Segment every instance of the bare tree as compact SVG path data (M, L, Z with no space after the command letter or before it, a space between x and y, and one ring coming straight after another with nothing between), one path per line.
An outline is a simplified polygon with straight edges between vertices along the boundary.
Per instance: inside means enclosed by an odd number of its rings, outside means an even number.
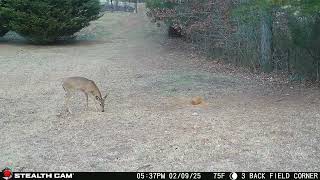
M272 17L271 13L267 12L263 12L261 18L261 45L260 43L261 52L260 63L261 67L264 72L271 72L272 70L272 27Z
M138 0L135 0L135 10L137 14L138 12Z

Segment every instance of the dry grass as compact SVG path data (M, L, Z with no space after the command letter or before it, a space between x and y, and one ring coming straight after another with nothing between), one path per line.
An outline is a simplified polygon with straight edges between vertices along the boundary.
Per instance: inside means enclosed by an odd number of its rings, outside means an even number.
M81 41L65 44L46 46L29 45L22 42L0 42L0 129L1 135L0 167L10 165L17 171L261 171L315 171L320 169L320 126L319 99L320 95L318 90L284 86L273 88L261 83L253 78L249 81L243 74L235 72L229 73L215 70L212 62L190 52L173 48L178 41L166 39L164 34L142 14L109 13L80 33ZM64 91L61 86L61 79L70 76L85 76L95 81L103 93L109 91L110 95L105 108L107 112L84 111L84 96L80 93L74 95L73 106L74 115L68 116L63 114ZM202 96L207 104L193 107L190 103L193 96Z

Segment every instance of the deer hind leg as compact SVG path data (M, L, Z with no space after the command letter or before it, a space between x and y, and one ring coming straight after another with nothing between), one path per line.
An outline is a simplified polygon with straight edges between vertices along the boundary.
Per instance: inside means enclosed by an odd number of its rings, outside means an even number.
M88 95L85 91L84 93L86 98L86 111L88 108Z
M70 113L72 113L69 107L71 94L69 91L66 91L65 99L65 103L66 111Z

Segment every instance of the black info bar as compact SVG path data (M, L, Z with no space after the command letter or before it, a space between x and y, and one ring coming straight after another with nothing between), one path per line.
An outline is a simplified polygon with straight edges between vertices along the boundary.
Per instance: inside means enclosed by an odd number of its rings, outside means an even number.
M92 179L94 180L99 179L104 180L115 179L138 180L203 180L266 180L318 180L320 176L320 172L12 172L11 176L3 177L1 178L6 180L13 179L77 179Z

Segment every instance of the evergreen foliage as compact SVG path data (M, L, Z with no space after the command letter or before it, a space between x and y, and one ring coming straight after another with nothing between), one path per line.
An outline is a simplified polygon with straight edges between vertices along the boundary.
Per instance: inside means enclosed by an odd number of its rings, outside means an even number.
M49 43L63 38L72 37L76 32L89 25L89 21L95 20L99 17L100 5L98 0L2 0L2 7L0 7L0 11L3 17L9 20L8 25L9 29L16 32L25 37L37 43Z
M8 27L8 22L6 18L4 18L0 10L0 37L4 36L9 30ZM0 9L2 5L2 1L0 0Z

